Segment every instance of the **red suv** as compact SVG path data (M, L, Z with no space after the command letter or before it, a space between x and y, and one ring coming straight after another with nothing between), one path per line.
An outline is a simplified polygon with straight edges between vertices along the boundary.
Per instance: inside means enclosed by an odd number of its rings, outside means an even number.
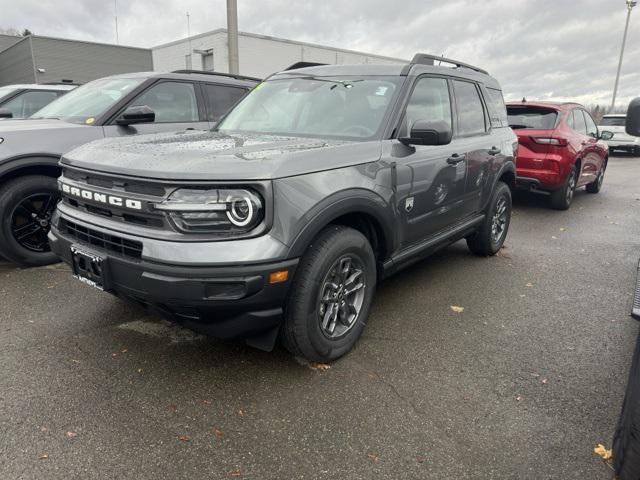
M597 127L591 116L581 105L574 103L523 102L508 103L507 108L509 124L518 136L519 142L517 157L517 185L532 191L549 195L554 208L564 210L569 208L576 188L586 185L586 190L591 193L598 193L601 189L608 158L608 146L602 141L611 138L612 134L607 131L599 132Z

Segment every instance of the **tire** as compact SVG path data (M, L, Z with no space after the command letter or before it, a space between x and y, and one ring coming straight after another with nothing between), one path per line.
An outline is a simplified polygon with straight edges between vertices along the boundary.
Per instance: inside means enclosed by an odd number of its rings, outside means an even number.
M606 159L601 168L595 181L590 183L586 185L586 191L589 193L595 194L599 193L602 188L605 173L607 165Z
M574 164L564 184L561 188L552 192L550 197L551 207L558 210L568 210L571 204L575 192L577 179L577 170Z
M50 251L46 236L49 230L49 221L59 198L56 179L51 177L39 175L33 175L16 178L6 183L0 189L0 255L15 263L25 266L40 266L50 264L59 261L56 255Z
M472 253L482 256L491 256L496 254L502 247L507 236L510 223L512 207L512 196L508 185L501 181L498 181L494 189L492 197L485 218L475 234L466 238L468 247Z
M297 269L289 298L285 308L284 322L281 331L281 341L292 354L303 357L311 361L324 362L335 360L350 351L364 329L376 286L376 262L372 248L366 237L354 229L342 226L329 226L316 237L303 256ZM347 265L347 258L351 268L346 276L351 282L345 281L339 270ZM352 285L355 293L344 295L343 285ZM349 304L353 304L355 310L349 310ZM359 283L363 284L361 288L355 288Z

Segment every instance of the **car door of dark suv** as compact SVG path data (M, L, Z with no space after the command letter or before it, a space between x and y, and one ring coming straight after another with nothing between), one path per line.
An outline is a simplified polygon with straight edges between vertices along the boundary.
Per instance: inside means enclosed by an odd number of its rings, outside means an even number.
M397 210L402 217L401 246L405 247L417 243L434 235L461 220L464 215L464 200L466 167L464 155L456 141L446 145L429 146L423 145L404 146L394 139L397 154L395 159L397 174ZM416 121L443 122L453 126L453 106L449 83L445 77L424 76L417 79L402 116L398 130L398 138L408 136L412 126Z

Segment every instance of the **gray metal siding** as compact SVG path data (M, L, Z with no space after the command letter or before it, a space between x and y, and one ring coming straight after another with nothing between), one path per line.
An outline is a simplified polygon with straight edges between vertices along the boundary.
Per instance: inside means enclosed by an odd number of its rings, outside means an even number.
M0 52L0 86L4 85L22 83L35 83L31 50L30 39L27 37L10 47Z
M0 34L0 51L1 51L7 48L16 43L20 40L22 39L22 37L11 35Z
M64 79L70 79L76 82L84 83L102 77L117 74L152 70L152 59L151 50L117 46L42 37L33 37L33 48L36 67L44 69L46 73L38 73L38 83L55 82Z

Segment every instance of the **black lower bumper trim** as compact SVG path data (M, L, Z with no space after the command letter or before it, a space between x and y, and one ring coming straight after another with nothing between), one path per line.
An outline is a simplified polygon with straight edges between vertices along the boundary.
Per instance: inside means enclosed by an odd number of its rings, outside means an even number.
M634 318L640 320L640 262L638 266L636 284L635 291L633 299L632 313L631 313Z

